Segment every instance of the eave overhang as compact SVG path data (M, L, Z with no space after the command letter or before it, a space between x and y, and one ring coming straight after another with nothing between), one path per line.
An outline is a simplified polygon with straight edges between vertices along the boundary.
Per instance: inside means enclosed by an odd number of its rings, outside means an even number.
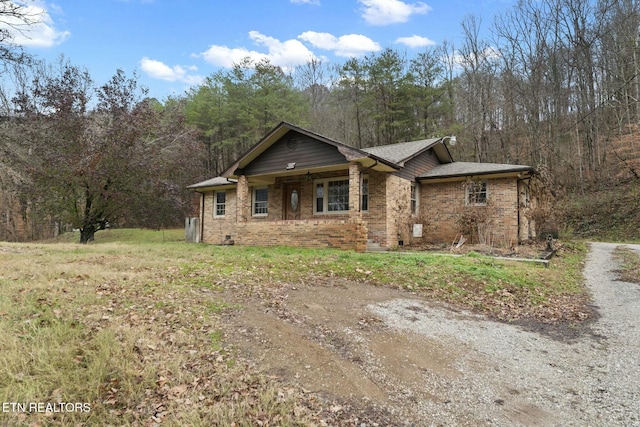
M197 192L204 193L204 192L217 191L225 189L235 188L237 186L237 182L235 179L231 179L223 177L216 177L211 179L194 184L187 187L188 189L192 189Z
M538 174L533 167L522 165L518 165L471 163L453 162L450 164L436 167L427 174L416 178L420 182L427 184L432 184L444 182L484 179L512 178L519 179L528 179ZM470 165L468 168L458 171L455 170L459 164ZM473 169L475 164L478 169ZM448 173L449 169L452 172Z

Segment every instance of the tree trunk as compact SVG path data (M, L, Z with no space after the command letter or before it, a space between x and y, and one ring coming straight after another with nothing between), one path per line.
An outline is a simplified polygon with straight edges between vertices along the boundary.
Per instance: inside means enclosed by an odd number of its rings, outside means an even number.
M96 230L94 226L90 225L85 227L80 230L81 234L80 235L80 243L82 244L86 244L89 242L94 240L94 235Z

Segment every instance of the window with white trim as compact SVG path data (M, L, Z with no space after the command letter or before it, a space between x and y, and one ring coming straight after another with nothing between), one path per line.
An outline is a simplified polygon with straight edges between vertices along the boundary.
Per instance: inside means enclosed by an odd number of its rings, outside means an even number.
M417 214L418 212L418 205L419 207L418 198L418 188L416 184L412 182L411 185L410 204L411 202L411 213L413 214Z
M268 212L268 191L267 187L254 187L252 194L252 216L267 216Z
M343 213L349 211L349 181L348 177L341 177L339 178L333 178L315 181L315 196L314 213L324 214L325 213Z
M487 183L479 181L474 181L472 182L468 182L466 186L466 201L467 205L487 205Z
M362 181L361 194L361 211L365 211L365 212L369 210L369 181L367 177L365 176Z
M226 191L216 191L214 194L214 208L213 212L215 217L224 217L226 213Z

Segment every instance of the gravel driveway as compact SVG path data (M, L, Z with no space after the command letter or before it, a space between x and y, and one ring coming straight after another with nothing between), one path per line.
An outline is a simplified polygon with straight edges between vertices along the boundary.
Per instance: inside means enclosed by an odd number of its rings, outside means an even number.
M425 372L425 386L437 399L415 401L413 410L424 418L424 425L573 426L640 426L640 285L616 281L612 252L616 244L592 243L584 273L600 318L590 326L590 330L576 339L560 341L515 326L497 323L471 313L439 309L427 303L409 299L396 299L369 305L369 309L390 327L424 336L457 347L463 355L456 360L455 365L458 375L446 377ZM624 245L639 252L640 245Z

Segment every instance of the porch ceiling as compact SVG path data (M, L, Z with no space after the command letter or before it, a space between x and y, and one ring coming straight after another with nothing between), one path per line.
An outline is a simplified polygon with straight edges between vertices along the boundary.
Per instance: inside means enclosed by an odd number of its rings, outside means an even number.
M246 176L251 185L270 185L275 183L276 178L287 177L292 177L299 176L301 180L306 180L309 174L313 180L315 174L336 171L343 171L348 174L349 163L342 164L321 167L309 168L304 168L279 171L267 174Z

